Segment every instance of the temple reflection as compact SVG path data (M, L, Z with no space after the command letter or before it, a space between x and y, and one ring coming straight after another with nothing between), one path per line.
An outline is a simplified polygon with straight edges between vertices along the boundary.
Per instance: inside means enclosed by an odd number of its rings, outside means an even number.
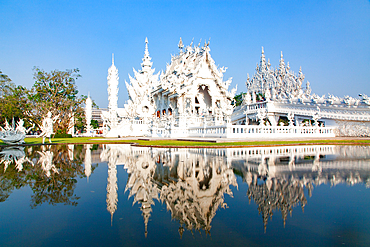
M284 227L288 216L292 214L294 208L299 208L303 211L313 193L314 187L324 184L335 186L339 184L353 185L361 183L370 188L370 146L351 146L317 145L259 147L221 149L181 148L160 148L138 147L127 144L117 144L95 145L88 144L84 145L63 145L59 146L49 145L33 147L6 147L0 150L0 201L5 201L13 191L27 185L32 189L31 208L43 203L56 204L77 205L79 197L74 193L78 178L91 178L98 163L107 162L106 206L113 224L113 216L119 206L118 195L124 188L118 188L119 165L127 172L128 177L124 190L133 201L133 205L140 205L144 226L144 236L148 235L148 225L153 212L153 206L157 203L164 204L174 220L178 223L180 236L186 231L203 231L210 235L213 220L218 209L227 207L225 195L233 197L232 190L238 188L237 177L248 186L246 195L251 203L255 204L261 217L265 231L269 220L277 213L281 213Z
M139 203L144 221L146 237L149 219L152 213L152 206L158 201L163 202L171 213L171 217L179 222L179 232L181 237L185 230L203 230L209 235L212 220L215 216L217 209L227 207L224 198L225 193L232 196L231 185L237 188L236 174L242 177L243 181L248 184L247 197L258 205L258 212L262 215L263 225L266 230L268 220L277 211L281 212L284 226L288 214L292 214L293 208L299 206L303 211L307 201L305 190L310 197L315 186L328 183L334 186L340 183L351 185L358 183L365 183L368 188L370 184L370 169L369 165L370 151L369 146L336 146L332 145L312 146L287 146L220 149L179 149L175 148L167 149L129 146L131 145L108 144L103 146L103 150L101 154L102 161L108 161L107 209L113 215L117 207L117 165L122 165L129 175L125 190L130 192L128 198L133 197L133 204Z

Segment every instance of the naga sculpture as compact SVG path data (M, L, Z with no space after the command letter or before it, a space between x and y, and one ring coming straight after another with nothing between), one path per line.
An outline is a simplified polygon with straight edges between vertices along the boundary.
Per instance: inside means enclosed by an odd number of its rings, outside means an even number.
M27 129L23 126L24 124L24 120L20 119L16 125L15 126L14 119L13 120L12 125L11 127L7 121L5 121L5 126L4 128L0 127L0 138L4 143L9 144L23 144L27 132L34 127L34 123L33 126Z

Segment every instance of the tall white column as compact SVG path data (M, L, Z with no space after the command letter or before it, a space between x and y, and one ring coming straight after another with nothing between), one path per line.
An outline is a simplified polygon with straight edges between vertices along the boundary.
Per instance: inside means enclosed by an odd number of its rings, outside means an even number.
M92 101L89 95L85 103L85 109L86 125L86 135L90 136L91 134L92 129L91 128L92 111Z
M114 54L112 54L112 64L108 71L107 84L108 82L108 95L109 105L108 103L109 118L111 126L109 127L113 128L112 127L117 125L117 118L118 98L118 82L119 84L118 69L115 67L114 62Z

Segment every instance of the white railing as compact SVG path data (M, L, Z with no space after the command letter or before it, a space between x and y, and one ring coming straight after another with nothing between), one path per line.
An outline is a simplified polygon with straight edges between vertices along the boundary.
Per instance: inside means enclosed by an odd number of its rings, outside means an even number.
M334 127L311 127L289 126L266 126L244 125L223 125L221 126L209 126L197 127L181 128L177 127L167 128L158 128L152 129L152 136L163 137L169 137L173 138L178 137L207 137L230 138L241 138L245 139L252 138L281 138L304 137L335 137Z
M237 125L230 125L228 126L217 126L195 127L189 128L188 136L211 137L216 137L239 138L254 138L263 137L278 138L301 137L335 137L334 128L330 127L311 127L289 126L271 126Z

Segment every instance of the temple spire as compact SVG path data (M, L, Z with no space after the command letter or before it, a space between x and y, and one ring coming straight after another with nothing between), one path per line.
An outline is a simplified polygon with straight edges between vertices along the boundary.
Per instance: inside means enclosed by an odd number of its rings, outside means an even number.
M260 71L265 70L266 70L266 61L264 53L264 49L262 45L261 59L260 62Z
M145 43L145 56L149 56L148 47L148 40L146 36Z
M281 50L281 54L279 64L279 74L282 75L285 73L285 64L282 51Z
M112 64L108 71L107 81L108 87L107 92L108 90L108 102L109 100L108 107L109 115L110 127L112 127L116 125L117 121L118 98L118 90L119 92L118 86L119 82L118 71L114 64L114 56L112 53Z
M152 66L151 58L149 54L148 47L148 40L146 36L145 43L145 47L144 58L142 59L143 63L141 64L142 68L142 71L149 71Z

